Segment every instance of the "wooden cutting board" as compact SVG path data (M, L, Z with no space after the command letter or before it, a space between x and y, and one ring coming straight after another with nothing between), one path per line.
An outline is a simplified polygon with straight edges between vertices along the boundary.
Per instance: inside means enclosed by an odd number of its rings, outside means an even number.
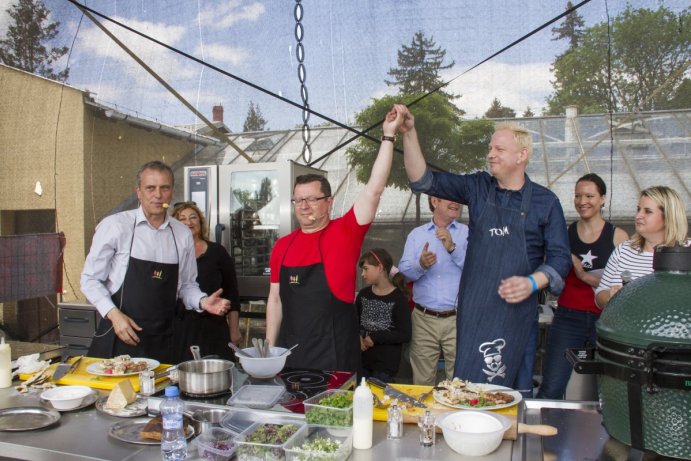
M556 434L556 428L550 426L538 425L529 425L518 423L517 419L518 413L518 405L514 405L509 407L490 411L506 416L512 422L511 426L505 433L503 438L509 440L516 440L519 433L535 433L546 436ZM431 390L432 386L425 386L401 384L391 384L392 387L414 397L418 397ZM423 402L428 408L432 414L440 414L447 413L451 411L470 411L468 410L457 410L439 403L434 400L433 396L429 395ZM403 419L404 423L417 424L419 416L423 414L426 409L420 408L412 407L403 409ZM373 418L376 421L387 421L387 409L374 407ZM370 389L379 399L383 399L383 389L370 385Z
M112 390L116 384L124 379L129 379L135 391L139 392L139 384L138 375L134 375L122 377L100 376L94 375L86 371L87 367L93 363L104 360L101 358L83 357L75 370L55 382L57 385L84 385L95 389ZM153 371L158 373L170 367L172 365L162 364ZM55 363L50 365L48 373L52 374L59 363ZM20 374L19 379L24 381L31 377L31 374ZM163 377L156 380L157 384L169 378ZM68 361L71 363L77 359L76 357Z

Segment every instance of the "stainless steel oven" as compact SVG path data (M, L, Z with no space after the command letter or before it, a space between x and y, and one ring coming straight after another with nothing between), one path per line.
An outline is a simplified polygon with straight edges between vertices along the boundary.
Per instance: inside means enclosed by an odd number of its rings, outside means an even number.
M327 172L289 161L286 162L252 163L237 165L220 165L185 167L185 200L195 201L205 212L209 222L210 238L224 245L234 259L241 299L264 299L268 298L270 269L269 264L271 251L276 240L294 230L296 225L291 203L293 185L297 176L311 173L326 176Z

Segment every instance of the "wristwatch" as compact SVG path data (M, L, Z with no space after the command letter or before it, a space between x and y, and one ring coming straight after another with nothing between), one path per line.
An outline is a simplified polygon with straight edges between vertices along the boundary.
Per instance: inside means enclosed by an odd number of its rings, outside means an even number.
M455 242L454 242L451 249L449 250L448 251L449 254L453 253L455 250L457 246Z
M396 141L396 137L394 136L390 136L382 135L381 137L381 141L390 141L393 143L397 142Z

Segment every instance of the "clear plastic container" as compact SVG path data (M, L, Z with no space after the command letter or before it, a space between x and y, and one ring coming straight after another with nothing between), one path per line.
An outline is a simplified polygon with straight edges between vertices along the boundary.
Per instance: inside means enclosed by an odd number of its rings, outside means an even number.
M286 461L342 461L347 459L350 455L352 451L352 429L348 428L307 425L296 434L285 446ZM327 452L319 450L315 450L305 446L305 444L312 444L319 439L325 439L336 442L341 445L333 452Z
M285 392L284 386L264 385L244 385L228 400L227 405L240 405L252 408L263 409L269 409L276 405L281 399Z
M353 391L330 389L304 401L305 415L307 424L327 426L352 427L353 423L353 403L352 405ZM348 397L351 405L341 408L330 406L324 404L324 399L330 399L335 395L343 395Z
M263 421L255 423L240 434L237 439L237 448L236 455L238 461L279 461L285 459L285 445L305 426L304 422L297 420L277 420L273 419L269 421ZM290 435L286 435L278 440L268 441L263 435L268 431L274 434L277 430L284 433L290 432ZM294 431L287 431L285 430L288 425L294 426Z
M237 448L237 445L235 440L238 434L229 430L222 428L214 427L203 431L194 441L197 448L199 459L209 461L227 461L231 459Z

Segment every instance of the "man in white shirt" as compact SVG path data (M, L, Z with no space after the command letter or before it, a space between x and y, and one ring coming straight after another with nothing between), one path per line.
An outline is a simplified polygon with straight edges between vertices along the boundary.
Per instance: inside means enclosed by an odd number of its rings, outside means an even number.
M139 208L108 216L98 224L81 277L81 289L89 301L94 304L103 318L90 346L89 355L96 357L111 357L124 354L155 359L168 364L172 357L172 325L177 299L181 299L187 308L216 315L225 315L230 307L229 301L220 297L222 289L208 296L200 290L196 281L197 271L193 239L188 227L169 217L167 211L173 192L174 181L172 169L158 160L142 165L137 175L136 193L141 204Z

